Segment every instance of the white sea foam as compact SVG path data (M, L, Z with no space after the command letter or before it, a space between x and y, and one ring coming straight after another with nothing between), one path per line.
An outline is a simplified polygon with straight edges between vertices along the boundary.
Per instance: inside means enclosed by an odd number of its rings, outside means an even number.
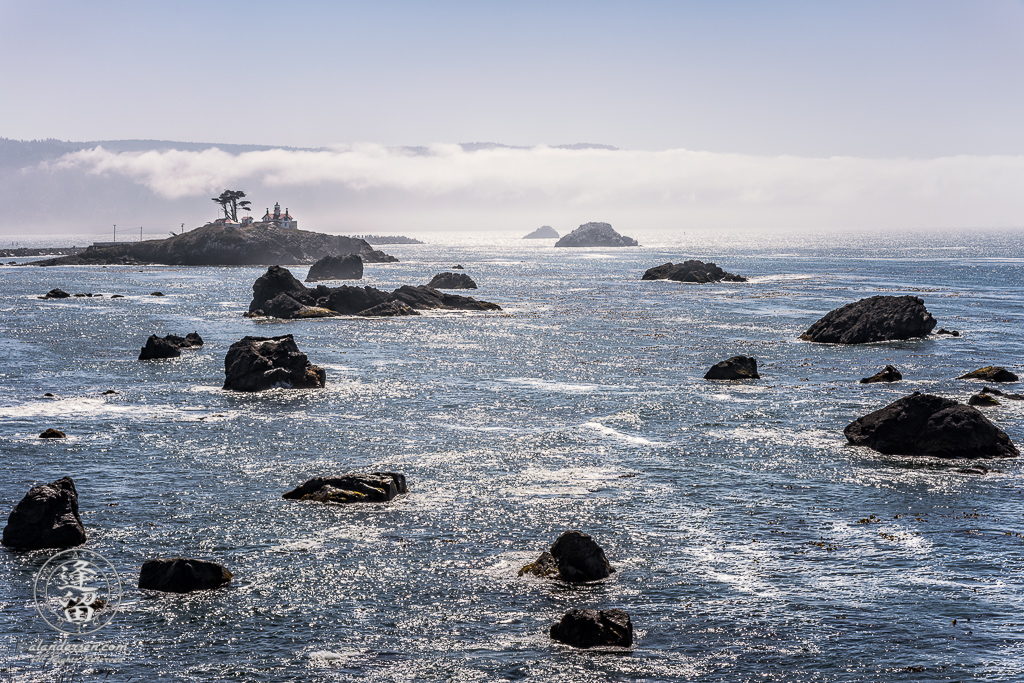
M606 390L610 388L592 384L575 384L550 381L534 378L518 377L497 380L503 384L516 385L538 390L546 391L555 393L578 394L585 394L600 390Z
M626 434L600 423L591 421L591 422L584 423L583 427L599 432L601 435L618 439L631 443L642 445L657 445L657 443L641 437Z

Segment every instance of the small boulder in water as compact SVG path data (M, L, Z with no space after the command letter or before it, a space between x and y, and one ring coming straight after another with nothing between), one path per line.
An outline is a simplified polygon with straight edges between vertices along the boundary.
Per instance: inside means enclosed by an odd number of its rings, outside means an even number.
M247 336L231 345L225 359L225 382L223 388L227 390L252 392L276 388L321 388L325 386L326 375L324 369L310 363L307 356L298 349L291 334L274 337L257 337Z
M390 472L378 472L368 474L356 473L332 477L315 477L283 495L284 500L302 500L329 503L382 502L390 501L397 495L407 493L407 487L404 475Z
M922 299L912 296L872 296L831 311L812 325L800 336L801 340L823 343L858 344L894 340L904 340L928 335L936 325L936 321L927 310Z
M161 297L165 296L165 294L159 291L155 291L151 293L151 296L157 297Z
M162 338L156 335L151 335L147 340L146 344L141 350L138 360L166 359L180 357L180 350L184 348L197 348L203 346L203 340L197 332L192 332L183 337L177 335L169 334Z
M141 569L139 579L139 588L143 589L177 593L186 593L195 591L215 589L230 582L233 575L226 567L214 562L189 558L179 557L175 558L155 559L146 560Z
M759 379L756 358L739 355L720 362L711 367L703 378L710 380L736 380Z
M609 563L602 548L588 535L579 531L567 531L559 536L548 552L544 552L537 560L521 569L519 575L529 573L537 576L557 578L573 583L580 583L604 579L615 571Z
M862 378L859 383L866 384L871 383L894 382L902 381L902 375L896 367L891 365L886 365L881 371L870 377Z
M476 289L477 285L471 277L464 273L441 272L435 275L428 284L427 286L437 289Z
M39 435L39 438L46 439L61 439L66 438L66 434L63 432L53 428L48 428Z
M3 533L2 542L4 546L22 549L65 548L77 546L86 542L87 538L78 510L78 495L71 477L64 477L52 483L33 487L12 511Z
M982 387L980 394L990 394L998 396L1008 400L1024 400L1024 395L1015 393L1008 393L1000 390L987 387Z
M41 299L57 299L68 298L72 295L59 288L54 288L41 297Z
M991 395L987 393L978 393L978 394L971 396L968 401L968 405L975 406L997 406L1001 403Z
M949 330L945 328L941 328L934 333L937 335L945 335L955 337L960 337L961 335L959 331L953 330Z
M608 647L631 647L633 642L633 630L631 620L627 612L619 609L603 610L585 609L572 609L564 615L559 622L551 626L549 633L551 638L577 648Z
M1014 373L1002 367L994 366L986 366L965 374L956 379L975 379L1000 383L1015 382L1019 381L1019 377Z
M307 273L306 282L315 282L325 280L335 280L362 279L364 270L362 259L359 254L348 254L343 256L328 255L322 258L312 265Z

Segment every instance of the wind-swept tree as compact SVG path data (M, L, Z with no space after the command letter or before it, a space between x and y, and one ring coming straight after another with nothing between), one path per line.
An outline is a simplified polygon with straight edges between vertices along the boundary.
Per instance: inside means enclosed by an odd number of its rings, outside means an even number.
M239 208L248 212L251 201L242 199L247 195L244 191L227 189L223 191L219 197L212 198L212 201L220 205L224 213L226 219L230 219L234 221L238 220L237 216Z

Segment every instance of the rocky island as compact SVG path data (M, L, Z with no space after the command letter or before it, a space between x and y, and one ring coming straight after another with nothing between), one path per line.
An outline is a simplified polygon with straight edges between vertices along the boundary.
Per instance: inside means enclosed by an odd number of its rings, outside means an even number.
M553 238L555 239L559 238L559 233L552 228L551 226L545 225L530 233L522 239L549 239Z
M704 262L697 260L688 260L678 264L668 263L648 269L642 276L641 280L652 280L665 279L675 281L691 283L707 283L724 281L731 282L746 282L748 278L726 272L712 262Z
M866 298L831 311L812 325L800 336L801 340L821 343L860 344L893 340L906 340L911 338L927 336L937 324L935 319L927 310L922 299L914 296L880 296Z
M554 246L559 247L621 247L638 246L638 242L632 238L620 235L610 224L601 222L591 222L582 225L567 235L558 240Z
M198 266L236 266L271 265L281 263L309 265L328 255L343 256L350 254L358 254L364 263L397 262L396 258L371 247L365 240L262 224L241 225L235 224L208 224L194 230L160 240L150 240L106 246L95 246L77 254L33 262L27 265L49 266L62 265L94 265L149 264Z

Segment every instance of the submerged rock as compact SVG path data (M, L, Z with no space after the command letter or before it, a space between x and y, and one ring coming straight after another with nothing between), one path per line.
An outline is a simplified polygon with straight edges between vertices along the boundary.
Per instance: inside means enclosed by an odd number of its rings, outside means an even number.
M550 226L544 225L527 235L522 239L542 239L559 238L559 233Z
M975 379L1002 383L1015 382L1019 381L1019 377L1014 373L1002 367L994 366L986 366L965 374L956 379Z
M180 357L182 348L197 348L203 346L203 340L197 332L189 333L184 337L170 334L162 338L154 334L148 338L146 344L141 350L138 360L166 359Z
M4 546L21 549L64 548L77 546L86 542L87 537L79 515L77 490L71 477L64 477L52 483L33 487L11 512L1 540Z
M38 438L47 439L61 439L66 438L66 434L63 432L53 428L48 428L40 434Z
M292 336L291 334L274 337L257 337L247 336L231 345L225 359L225 382L223 388L227 390L252 392L276 388L321 388L325 386L326 375L324 369L310 363L306 355L299 350Z
M757 362L755 358L739 355L720 362L711 367L703 378L709 380L735 380L758 379Z
M945 335L955 337L960 337L961 335L959 331L953 330L949 330L945 328L941 328L934 333L937 335Z
M41 299L57 299L68 298L72 295L59 288L54 288L41 297Z
M152 559L145 561L141 569L139 579L139 588L164 592L183 593L214 589L231 582L233 575L226 567L214 562L191 558L175 557L177 558Z
M871 377L863 378L859 382L863 384L887 382L896 382L902 380L902 375L898 369L891 365L886 365L883 369Z
M985 458L1018 456L1019 452L1006 434L975 408L942 397L915 392L881 409L855 420L844 429L844 434L851 444L867 446L881 453L899 455L929 456L945 458Z
M428 284L427 286L439 289L477 289L477 285L471 277L463 273L442 272L435 275Z
M980 394L992 394L1010 400L1024 400L1024 395L1015 393L1007 393L1000 390L987 387L982 387Z
M927 310L922 299L912 296L873 296L833 310L812 325L799 339L822 343L857 344L893 340L904 340L928 335L935 326L936 321Z
M664 279L692 283L707 283L724 281L733 282L746 282L748 278L730 273L725 271L712 262L704 262L697 260L688 260L678 264L668 263L648 269L642 276L641 280L657 280Z
M560 535L548 551L544 552L536 561L523 567L519 572L519 576L528 573L543 577L556 577L571 583L579 583L599 580L605 578L615 571L609 563L602 548L588 535L578 531L566 531Z
M332 280L361 279L364 271L362 258L357 254L349 254L342 256L336 256L328 255L319 260L311 266L307 274L305 282L314 282L324 280Z
M577 648L608 647L631 647L633 640L633 627L628 613L619 609L603 610L585 609L572 609L564 615L559 622L551 626L549 633L551 638Z
M614 230L610 224L601 222L591 222L582 225L556 242L555 247L621 247L638 246L637 241L629 237L623 236Z
M302 500L329 503L380 502L390 501L397 495L407 493L407 487L404 475L390 472L377 472L369 474L355 473L332 477L315 477L283 495L284 500Z

